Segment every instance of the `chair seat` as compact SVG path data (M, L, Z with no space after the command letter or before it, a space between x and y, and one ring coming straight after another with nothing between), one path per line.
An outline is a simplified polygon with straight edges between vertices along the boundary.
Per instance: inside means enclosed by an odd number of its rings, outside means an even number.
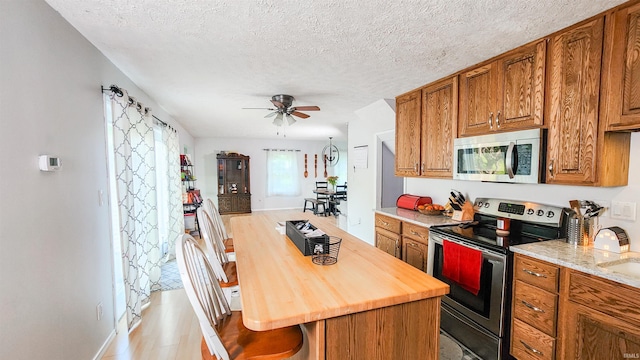
M231 238L229 238L223 241L223 242L225 246L225 252L228 253L234 252L234 246L233 239Z
M238 360L253 359L281 359L288 358L296 354L301 348L303 344L303 336L300 327L297 325L284 328L266 331L253 331L246 328L243 323L242 318L242 313L239 311L233 311L231 315L222 320L216 328L220 336L220 339L229 353L230 359ZM203 338L201 345L202 359L217 359L210 353L206 343Z
M228 287L237 286L238 284L238 280L236 267L236 263L234 262L229 262L223 265L222 265L228 280L228 282L219 281L221 287L224 288Z

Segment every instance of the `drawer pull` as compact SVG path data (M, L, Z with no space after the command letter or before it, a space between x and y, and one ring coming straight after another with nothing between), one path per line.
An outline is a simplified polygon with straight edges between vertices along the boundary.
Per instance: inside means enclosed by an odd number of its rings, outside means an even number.
M389 226L389 223L382 220L379 221L385 226Z
M547 276L546 275L537 273L527 269L525 269L521 270L528 274L534 276L538 277L547 278Z
M533 305L524 300L521 300L522 304L531 309L534 311L543 313L545 312L544 310Z
M534 353L539 355L544 356L544 354L540 351L532 347L526 343L522 340L520 340L520 341L525 348L530 351Z
M419 236L419 237L424 239L424 236L423 236L419 233L413 230L410 231L412 235Z

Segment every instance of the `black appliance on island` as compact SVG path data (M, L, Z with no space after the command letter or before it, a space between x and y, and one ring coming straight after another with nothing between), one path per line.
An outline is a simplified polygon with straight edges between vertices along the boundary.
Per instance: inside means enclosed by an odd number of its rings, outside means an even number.
M474 221L466 224L430 228L428 252L428 273L442 281L450 285L450 293L442 297L441 316L441 333L461 346L468 358L478 357L487 360L509 359L511 312L511 300L513 277L513 253L509 250L509 246L562 238L566 238L567 224L573 210L565 208L529 202L488 198L477 198L474 205ZM451 259L460 254L465 254L464 261L458 264L462 271L472 272L471 276L477 285L470 287L459 279L451 280ZM469 259L478 266L476 272L467 269ZM450 258L445 261L445 251Z

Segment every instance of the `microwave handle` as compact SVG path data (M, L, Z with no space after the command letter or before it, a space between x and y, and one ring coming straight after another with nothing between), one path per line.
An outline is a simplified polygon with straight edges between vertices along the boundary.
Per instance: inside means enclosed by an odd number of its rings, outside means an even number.
M508 148L507 147L506 160L506 167L509 178L512 179L515 177L514 170L514 160L517 159L517 151L515 147L515 143L514 142L510 142Z

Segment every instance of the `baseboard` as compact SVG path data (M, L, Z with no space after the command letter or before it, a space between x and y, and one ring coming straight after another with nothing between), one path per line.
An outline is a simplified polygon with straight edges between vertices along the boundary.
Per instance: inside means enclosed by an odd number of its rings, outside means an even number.
M110 334L99 350L97 354L94 356L93 360L100 360L104 355L108 347L115 338L116 334L115 328L114 330L112 330Z

